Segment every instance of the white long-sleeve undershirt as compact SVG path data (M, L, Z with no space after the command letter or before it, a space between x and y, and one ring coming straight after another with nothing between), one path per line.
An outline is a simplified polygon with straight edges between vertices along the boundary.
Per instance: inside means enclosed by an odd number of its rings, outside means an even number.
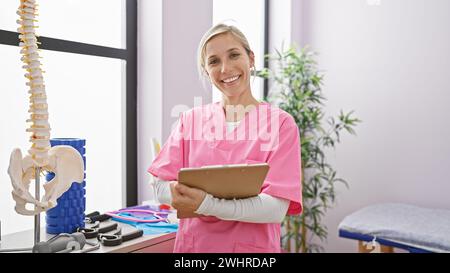
M255 223L281 223L287 212L290 201L286 199L271 196L267 194L261 193L257 196L243 199L236 199L230 200L217 198L208 193L195 213L207 216L214 216L223 220L230 220ZM172 199L169 182L155 178L153 184L153 186L159 202L168 204L172 204Z

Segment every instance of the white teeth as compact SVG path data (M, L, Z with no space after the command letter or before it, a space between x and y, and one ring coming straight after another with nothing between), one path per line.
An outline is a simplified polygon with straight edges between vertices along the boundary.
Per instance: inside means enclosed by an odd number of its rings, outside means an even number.
M225 79L224 78L223 82L228 83L232 82L238 79L239 77L240 76L236 76L231 78Z

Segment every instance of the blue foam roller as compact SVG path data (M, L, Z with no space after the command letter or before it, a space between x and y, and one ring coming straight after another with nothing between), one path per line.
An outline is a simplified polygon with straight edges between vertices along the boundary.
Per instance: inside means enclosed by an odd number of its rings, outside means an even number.
M46 221L48 225L57 226L77 225L83 218L84 221L84 215L71 216L65 217L61 221L60 217L54 217L46 215Z
M70 208L66 208L66 209L58 207L57 209L51 209L47 211L46 215L52 217L58 217L65 216L63 217L70 216L77 216L84 215L85 208L84 207Z
M84 181L81 183L74 182L68 190L57 200L58 204L55 208L47 211L46 219L47 225L47 232L50 234L55 234L68 232L69 233L74 231L78 227L84 227L85 205L86 202L85 197L85 190L86 182ZM77 150L83 158L84 170L86 170L85 146L86 142L84 139L70 138L55 138L50 140L51 146L66 145L70 146ZM51 180L56 175L52 173L49 173L45 176L47 181ZM86 173L84 173L84 178L86 178Z

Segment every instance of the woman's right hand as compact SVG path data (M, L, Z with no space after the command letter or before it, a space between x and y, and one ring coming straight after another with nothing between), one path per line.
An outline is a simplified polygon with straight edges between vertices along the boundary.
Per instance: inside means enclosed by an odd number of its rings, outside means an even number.
M203 201L206 195L205 191L198 189L189 187L185 185L178 183L178 181L170 181L170 188L172 196L172 205L175 209L180 210L193 212L196 211Z

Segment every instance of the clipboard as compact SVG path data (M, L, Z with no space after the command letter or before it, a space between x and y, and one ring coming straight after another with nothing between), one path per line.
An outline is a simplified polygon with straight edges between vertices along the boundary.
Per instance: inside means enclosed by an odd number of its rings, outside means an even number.
M178 182L185 185L203 190L217 198L230 199L238 199L256 196L260 193L262 185L269 170L269 165L266 163L260 163L256 164L242 164L205 166L198 168L181 168L178 174ZM177 214L178 218L184 218L200 216L192 212L183 212L178 209Z

